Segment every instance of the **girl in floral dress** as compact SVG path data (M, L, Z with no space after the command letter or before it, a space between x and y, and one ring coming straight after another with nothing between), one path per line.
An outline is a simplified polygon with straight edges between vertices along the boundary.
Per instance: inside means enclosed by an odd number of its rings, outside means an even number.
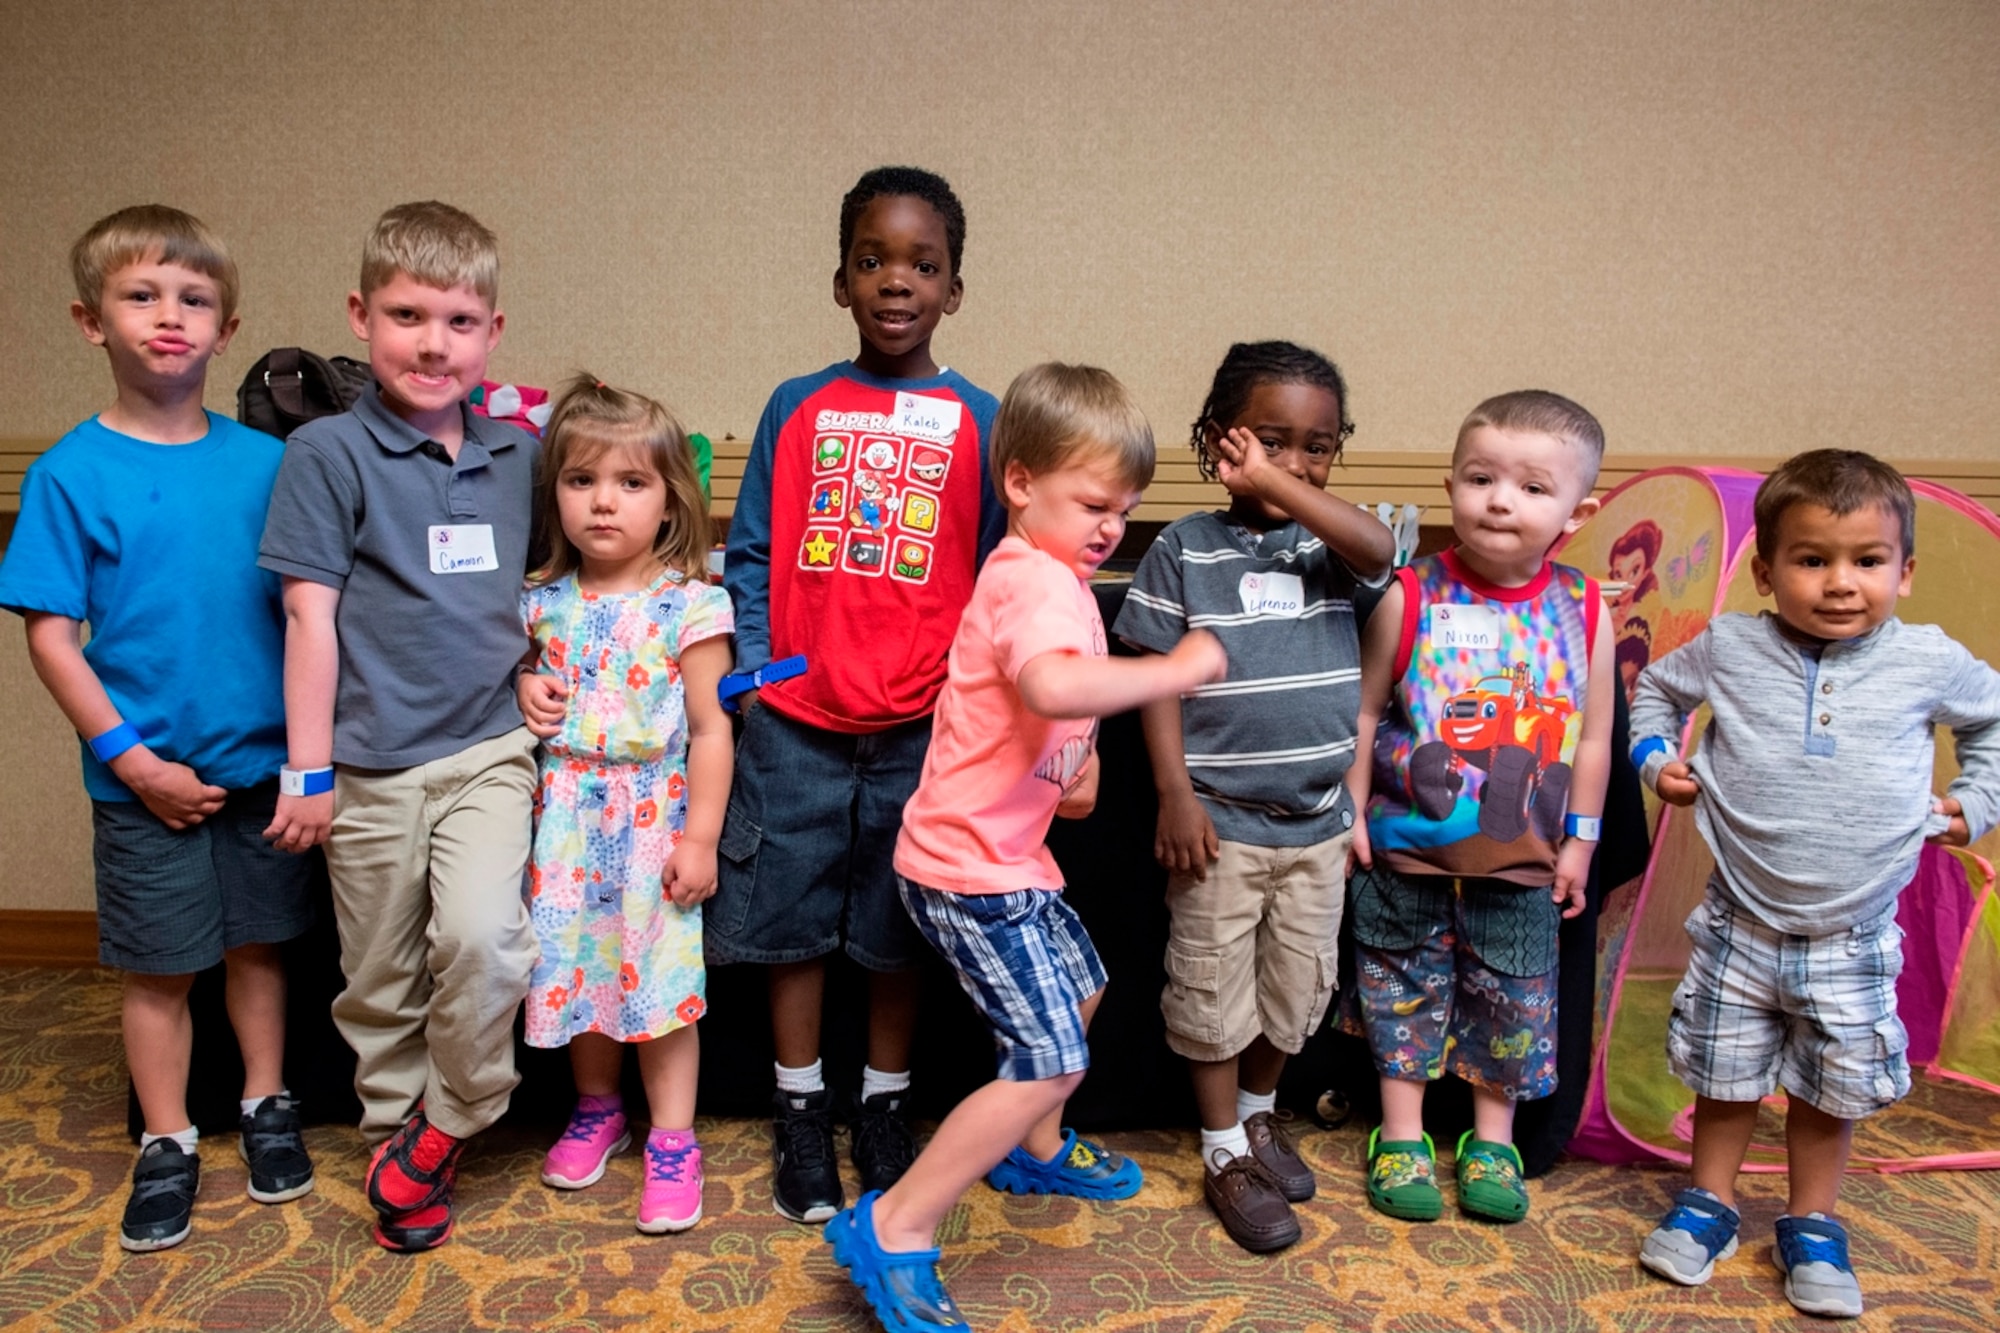
M579 1100L567 1130L547 1155L541 1179L559 1189L582 1189L602 1178L609 1159L632 1142L619 1089L624 1047L635 1044L650 1112L638 1228L650 1233L687 1229L701 1218L702 1158L692 1128L698 1066L696 1023L705 1009L701 903L715 891L717 846L731 780L732 737L717 686L731 667L732 610L724 590L708 581L709 520L687 436L665 407L582 376L566 387L549 420L537 486L537 516L552 553L522 595L523 616L533 647L519 690L530 727L543 738L529 904L541 951L527 1000L526 1039L534 1047L569 1047Z

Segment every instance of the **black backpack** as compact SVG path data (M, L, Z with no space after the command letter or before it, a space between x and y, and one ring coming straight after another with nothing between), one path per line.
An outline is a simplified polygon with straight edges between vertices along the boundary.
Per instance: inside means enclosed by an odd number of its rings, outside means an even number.
M251 367L238 389L238 422L282 439L309 420L348 410L373 379L367 363L339 356L328 359L296 347L272 349Z

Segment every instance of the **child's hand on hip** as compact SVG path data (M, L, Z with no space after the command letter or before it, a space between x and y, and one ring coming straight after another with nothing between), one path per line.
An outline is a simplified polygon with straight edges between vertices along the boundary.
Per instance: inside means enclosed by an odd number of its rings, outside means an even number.
M685 909L696 906L713 895L717 888L717 853L715 844L684 837L669 855L663 868L662 881L666 896L676 905Z
M559 734L566 713L568 685L561 677L524 670L517 681L517 697L525 725L537 738L548 739Z
M1927 838L1927 842L1944 847L1965 847L1970 841L1969 826L1962 813L1962 804L1957 798L1947 797L1933 798L1931 805L1933 812L1948 817L1950 822L1947 828Z

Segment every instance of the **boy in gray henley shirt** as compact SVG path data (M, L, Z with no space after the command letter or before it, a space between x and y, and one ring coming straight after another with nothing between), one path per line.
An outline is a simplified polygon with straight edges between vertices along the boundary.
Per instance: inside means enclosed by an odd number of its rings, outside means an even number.
M1907 1037L1895 1011L1895 982L1903 964L1895 908L1926 841L1961 847L1994 826L2000 802L2000 675L1934 626L1902 624L1893 614L1914 573L1914 497L1896 470L1861 452L1821 449L1792 458L1764 480L1755 501L1757 591L1774 599L1776 613L1719 615L1697 639L1654 663L1639 677L1631 712L1634 763L1666 803L1689 806L1718 866L1687 926L1694 947L1674 999L1667 1044L1671 1068L1697 1093L1692 1150L1692 1183L1641 1247L1642 1264L1670 1280L1695 1286L1737 1248L1733 1186L1765 1095L1788 1089L1789 1210L1778 1220L1775 1255L1789 1300L1808 1313L1854 1317L1863 1309L1842 1226L1832 1218L1856 1120L1893 1104L1908 1092ZM1961 773L1942 800L1931 796L1934 725L1953 729ZM1691 759L1676 757L1684 718L1705 701L1712 716Z

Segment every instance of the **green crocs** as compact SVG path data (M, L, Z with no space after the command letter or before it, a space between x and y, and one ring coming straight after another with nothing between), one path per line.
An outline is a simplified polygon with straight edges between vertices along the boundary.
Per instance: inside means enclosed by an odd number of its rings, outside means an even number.
M1379 1125L1370 1135L1368 1146L1369 1170L1367 1192L1372 1207L1387 1215L1407 1221L1433 1221L1441 1215L1442 1196L1435 1177L1434 1146L1429 1134L1412 1141L1382 1141Z
M1459 1139L1455 1153L1455 1166L1460 1207L1467 1214L1509 1224L1522 1220L1529 1210L1529 1196L1518 1151L1513 1145L1475 1139L1473 1130L1467 1130Z

